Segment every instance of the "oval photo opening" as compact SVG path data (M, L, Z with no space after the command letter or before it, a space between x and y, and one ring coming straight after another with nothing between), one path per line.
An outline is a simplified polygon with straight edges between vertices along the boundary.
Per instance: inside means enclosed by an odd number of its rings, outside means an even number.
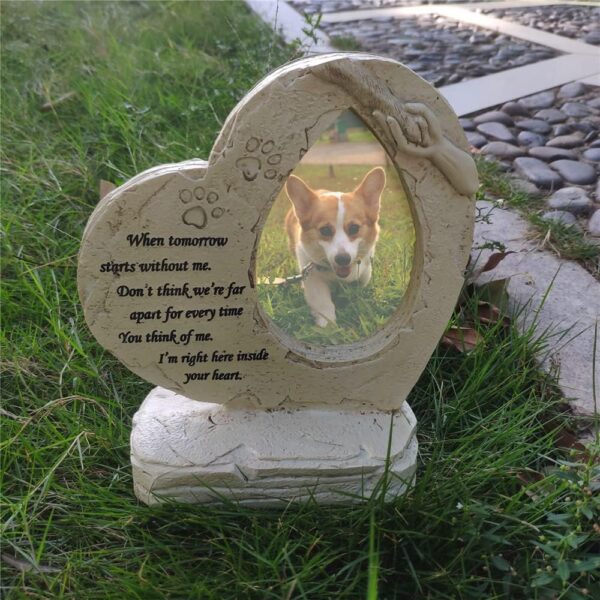
M262 233L257 256L256 269L259 299L264 312L281 330L301 341L322 346L353 343L370 336L383 327L402 302L410 280L414 256L415 230L408 200L399 176L382 146L358 116L351 111L345 111L308 151L289 177L273 205Z

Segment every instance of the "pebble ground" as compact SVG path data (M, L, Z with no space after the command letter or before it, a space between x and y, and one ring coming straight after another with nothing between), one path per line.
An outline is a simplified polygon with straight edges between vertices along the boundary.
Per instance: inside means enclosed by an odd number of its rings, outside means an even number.
M461 122L474 152L499 162L503 169L514 176L519 185L531 195L543 197L547 209L542 216L575 227L600 242L600 87L571 83L462 118ZM344 49L356 49L391 57L405 64L436 87L451 84L559 56L555 50L486 29L464 24L433 14L404 18L380 17L337 23L321 22L321 28ZM600 45L600 7L555 5L505 9L482 10L486 14L591 44ZM433 2L408 0L290 0L297 10L309 13L424 4L447 4L448 0Z
M488 10L482 10L484 14L507 20L555 34L582 41L589 44L600 45L600 7L586 6L560 6L529 7L516 9Z

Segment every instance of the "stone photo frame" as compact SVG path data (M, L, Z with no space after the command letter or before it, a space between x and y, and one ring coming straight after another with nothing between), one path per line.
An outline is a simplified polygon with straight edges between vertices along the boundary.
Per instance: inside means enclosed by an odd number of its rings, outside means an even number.
M218 444L222 456L230 454L244 422L289 438L290 428L301 431L307 424L275 422L287 410L312 423L323 422L323 411L336 411L356 424L359 411L373 411L388 419L403 414L413 425L398 446L399 457L411 439L415 419L402 404L422 372L446 326L462 285L472 240L477 173L456 114L434 88L403 65L389 59L359 53L339 53L298 60L276 70L254 87L229 115L207 161L197 159L150 169L112 191L98 204L84 231L79 258L78 285L87 325L100 343L136 374L157 386L133 421L132 456L147 454L138 467L138 496L151 503L157 478L168 481L161 490L189 489L190 481L168 475L192 464L214 464L218 457L177 461L188 452L197 457L208 449L203 428L218 414L230 424L240 421ZM256 293L255 261L260 235L272 205L287 178L309 148L344 109L354 111L379 140L399 174L409 200L416 233L415 253L409 286L404 301L382 329L371 336L351 345L318 346L301 342L282 332L263 312ZM188 449L169 458L153 458L159 433L143 434L139 453L134 447L135 434L149 408L192 421L200 427L190 449L189 433L174 436ZM174 495L188 501L210 501L197 487L206 483L202 470L193 469L196 492ZM332 464L360 454L360 440L349 443L345 459L338 455ZM380 468L385 460L384 446L373 453ZM243 488L244 477L234 476L227 485ZM302 461L300 445L287 460ZM149 464L164 465L149 477ZM271 443L273 461L281 460Z

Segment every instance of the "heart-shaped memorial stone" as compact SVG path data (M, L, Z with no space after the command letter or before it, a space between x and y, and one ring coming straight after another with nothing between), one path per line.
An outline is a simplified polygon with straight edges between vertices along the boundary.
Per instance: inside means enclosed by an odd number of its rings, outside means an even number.
M463 132L450 106L429 84L396 61L360 54L333 54L296 61L278 69L253 88L230 114L207 161L195 160L150 169L109 193L95 209L85 230L79 258L78 283L86 320L98 341L138 376L188 398L235 407L265 408L328 405L343 408L398 409L420 375L445 328L463 282L463 273L471 246L477 176ZM256 296L255 257L262 230L272 204L288 176L310 147L345 109L354 111L379 139L403 181L410 202L416 233L415 255L409 287L400 308L379 332L355 344L323 347L303 343L284 334L264 314Z

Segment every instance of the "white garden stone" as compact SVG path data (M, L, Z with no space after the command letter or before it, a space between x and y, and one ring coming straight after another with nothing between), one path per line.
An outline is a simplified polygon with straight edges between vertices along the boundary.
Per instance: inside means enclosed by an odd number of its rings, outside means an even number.
M202 502L215 501L205 491L209 485L228 497L262 505L261 485L288 500L306 497L306 486L317 489L320 502L338 501L337 487L356 494L360 484L369 493L385 467L386 422L403 414L411 424L395 428L391 468L403 480L389 488L399 492L412 476L415 465L414 419L404 401L422 372L446 326L463 283L464 270L471 246L477 173L456 114L432 86L395 61L364 54L333 54L296 61L278 69L256 85L229 115L207 161L197 159L149 169L103 197L85 228L79 257L78 284L86 321L98 341L136 374L159 386L148 398L133 421L132 460L136 493L145 503L166 497ZM263 311L258 300L255 258L261 232L273 203L295 166L340 114L351 108L376 135L402 180L410 204L416 236L412 273L405 297L395 314L373 335L350 345L320 346L300 342L279 330ZM211 419L229 425L212 427Z
M155 388L147 397L134 418L131 440L132 462L136 496L150 505L164 498L193 503L212 503L224 497L255 506L284 505L290 501L315 500L322 503L349 503L368 498L376 489L389 463L386 498L391 499L403 493L413 480L416 471L417 443L415 434L416 418L406 402L397 412L367 410L359 412L321 408L264 411L248 409L229 410L221 405L191 400L162 388Z

